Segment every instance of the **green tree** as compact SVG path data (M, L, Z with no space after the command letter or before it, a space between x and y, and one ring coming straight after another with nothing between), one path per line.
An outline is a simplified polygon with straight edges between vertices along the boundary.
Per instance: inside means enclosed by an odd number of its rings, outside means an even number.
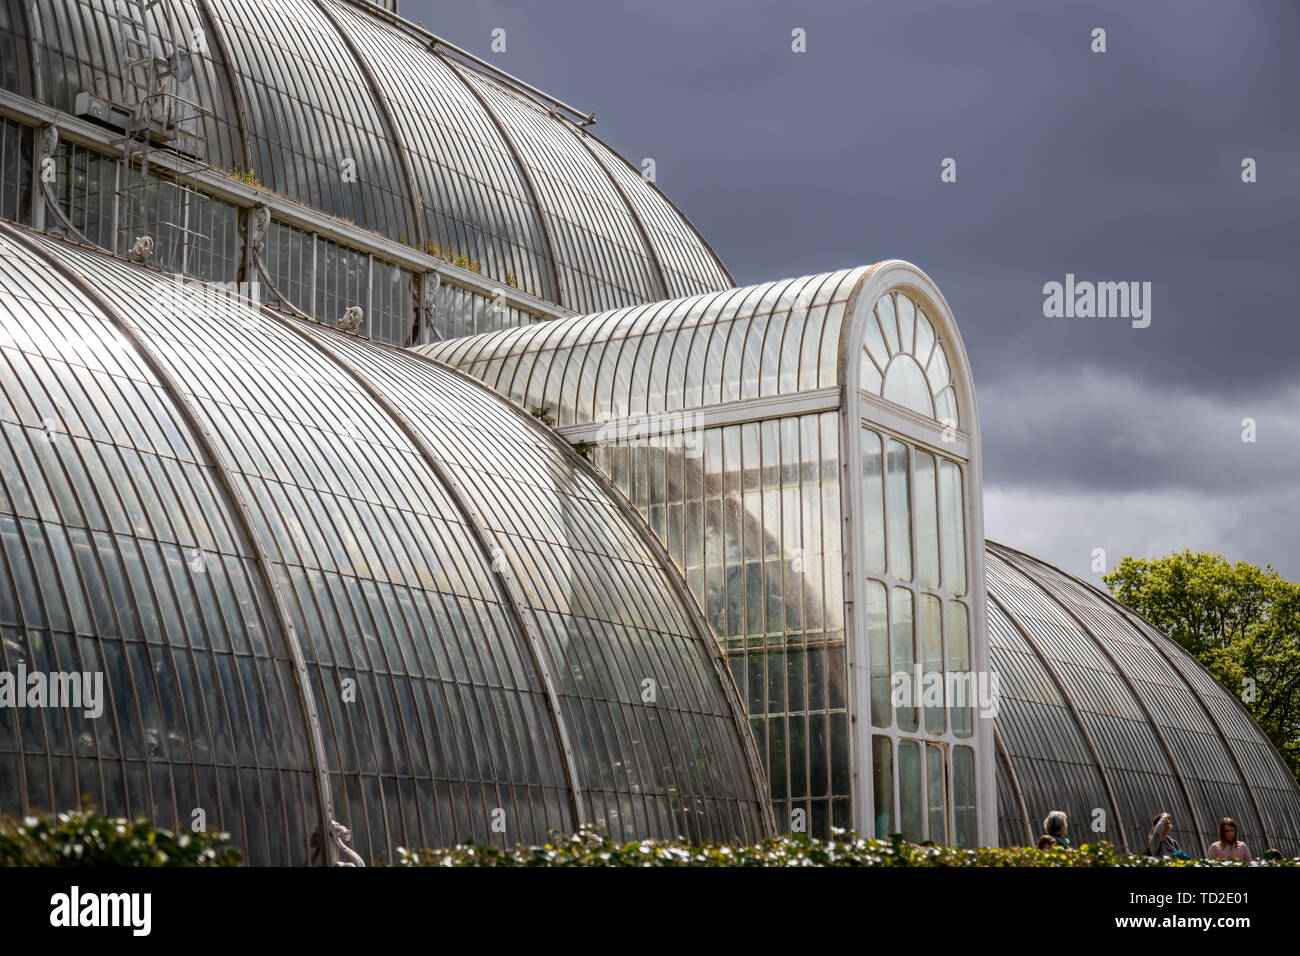
M1232 693L1239 697L1285 760L1292 773L1300 780L1300 585L1285 579L1269 566L1261 567L1244 562L1229 563L1221 554L1183 552L1156 558L1125 557L1103 580L1117 600L1137 612L1195 656Z

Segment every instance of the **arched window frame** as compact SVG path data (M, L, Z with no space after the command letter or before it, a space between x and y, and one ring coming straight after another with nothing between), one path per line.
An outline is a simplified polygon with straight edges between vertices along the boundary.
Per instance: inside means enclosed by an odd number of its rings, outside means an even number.
M892 609L895 589L908 588L915 613L924 595L940 596L940 611L946 618L946 601L956 600L966 608L970 643L970 670L986 675L990 667L983 550L982 477L978 415L968 360L949 305L931 279L910 263L893 260L878 264L862 281L851 300L850 313L841 332L839 380L843 389L841 426L845 535L853 544L844 548L844 594L854 596L845 621L855 714L852 745L856 779L855 825L864 833L874 833L877 821L873 752L887 741L893 764L887 777L895 805L891 809L894 830L899 829L901 775L898 762L900 741L916 740L920 746L921 838L950 839L954 834L952 763L955 747L970 746L974 751L978 844L989 845L997 843L995 769L992 721L973 714L973 731L968 738L955 737L949 712L944 714L943 733L927 733L924 712L918 707L916 731L900 728L891 710L888 727L873 727L868 593L871 580L883 585ZM881 436L883 454L889 440L906 446L909 510L915 515L915 457L918 450L932 456L955 463L961 476L966 588L961 596L919 584L917 562L912 560L906 579L868 568L863 466L864 428ZM942 348L949 369L956 409L955 420L942 421L875 394L874 381L864 382L863 363L872 361L864 345L881 296L905 294L927 317L935 334L935 348ZM928 783L928 745L939 745L944 751L946 833L929 834L931 821L925 806ZM909 516L911 555L917 554L917 522ZM924 653L915 620L912 637L916 654ZM889 635L890 672L894 666L894 641Z

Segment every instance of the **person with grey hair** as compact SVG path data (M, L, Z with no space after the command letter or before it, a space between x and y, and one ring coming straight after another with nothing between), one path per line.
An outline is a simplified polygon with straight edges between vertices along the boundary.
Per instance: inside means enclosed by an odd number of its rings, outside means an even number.
M1068 850L1073 849L1067 834L1068 828L1068 817L1064 811L1052 810L1043 821L1044 835L1051 837L1055 840L1055 848Z

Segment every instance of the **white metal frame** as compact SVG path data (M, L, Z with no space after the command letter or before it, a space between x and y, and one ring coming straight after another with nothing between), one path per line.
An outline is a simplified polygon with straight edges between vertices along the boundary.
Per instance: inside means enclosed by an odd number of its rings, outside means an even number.
M557 431L571 442L596 441L613 423L648 434L666 433L683 420L700 429L828 411L840 412L840 432L843 583L854 829L863 834L874 833L874 797L871 770L870 672L865 623L860 630L855 610L866 606L866 573L859 573L858 544L866 539L859 503L863 492L860 430L863 424L960 464L963 480L963 517L966 537L967 601L971 639L971 668L978 673L990 670L983 514L982 459L978 411L968 359L950 307L933 281L920 268L898 259L877 263L853 291L840 332L838 385L795 394L731 401L669 412L634 415L561 427ZM897 290L912 296L929 316L952 372L961 425L949 443L942 440L942 427L911 410L860 391L860 358L864 343L865 323L881 294ZM875 731L895 739L912 739L943 744L950 754L952 745L972 746L976 755L978 838L980 845L997 845L996 760L992 718L980 718L976 710L974 735L963 739L953 737L949 721L942 736ZM948 780L948 814L951 833L953 802ZM926 590L908 581L915 595ZM925 786L925 760L922 748L922 782Z
M920 268L899 259L880 262L855 290L852 311L843 322L840 349L842 493L846 653L852 697L851 740L855 827L861 833L873 833L875 817L871 737L877 735L892 737L895 754L899 738L972 746L975 750L978 838L980 845L997 844L996 771L992 718L981 718L976 710L974 734L968 740L952 738L950 723L942 736L927 735L922 728L915 735L872 729L870 717L870 663L866 632L867 575L860 568L859 545L866 537L860 505L863 492L861 427L865 424L958 461L962 464L971 664L976 673L987 673L991 666L987 619L983 515L982 458L978 410L969 363L952 311L936 284ZM944 349L952 373L961 425L954 442L941 441L942 426L862 391L860 369L866 324L879 297L889 291L906 292L925 310ZM951 781L947 782L950 832L952 808ZM922 748L922 787L925 791L926 760ZM896 797L899 784L896 760L893 779ZM911 584L914 594L922 593L920 588Z

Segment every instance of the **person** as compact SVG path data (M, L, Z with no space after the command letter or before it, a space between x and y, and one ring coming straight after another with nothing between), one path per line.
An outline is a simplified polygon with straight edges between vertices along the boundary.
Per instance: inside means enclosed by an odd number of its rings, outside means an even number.
M1043 823L1043 827L1046 836L1052 837L1054 841L1054 848L1069 850L1072 848L1068 835L1068 818L1066 813L1055 809L1047 815Z
M1146 855L1157 857L1173 857L1181 859L1189 859L1187 855L1178 845L1172 835L1173 827L1173 819L1170 813L1162 812L1155 816L1152 827L1149 833Z
M1210 846L1207 853L1207 859L1234 860L1250 863L1252 858L1246 843L1238 839L1238 826L1233 818L1225 817L1220 822L1218 828L1219 840Z
M1052 836L1045 834L1039 837L1037 849L1042 850L1049 850L1054 849L1057 845L1056 839Z

